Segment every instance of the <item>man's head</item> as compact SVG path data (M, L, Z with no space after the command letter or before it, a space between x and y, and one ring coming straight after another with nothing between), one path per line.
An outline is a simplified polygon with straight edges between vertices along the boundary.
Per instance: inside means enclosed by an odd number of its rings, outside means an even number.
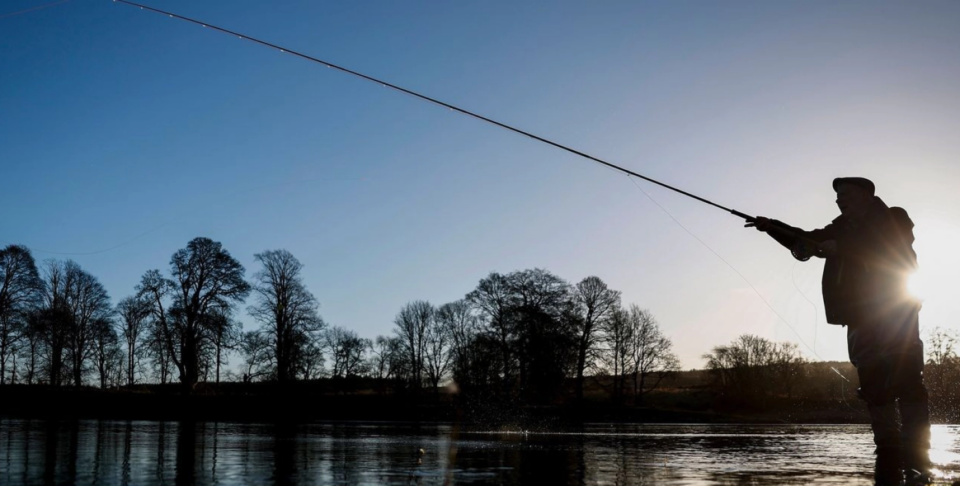
M833 182L833 187L837 194L836 202L843 215L849 218L857 219L865 215L873 199L875 191L875 185L869 180L864 178L854 177L836 178Z

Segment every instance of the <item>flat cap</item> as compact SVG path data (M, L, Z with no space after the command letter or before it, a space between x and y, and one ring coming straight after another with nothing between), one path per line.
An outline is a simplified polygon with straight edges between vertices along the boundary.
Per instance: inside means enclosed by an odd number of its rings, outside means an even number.
M840 184L849 184L858 186L868 191L871 196L875 194L875 186L873 182L865 178L859 177L838 177L833 180L832 188L836 191Z

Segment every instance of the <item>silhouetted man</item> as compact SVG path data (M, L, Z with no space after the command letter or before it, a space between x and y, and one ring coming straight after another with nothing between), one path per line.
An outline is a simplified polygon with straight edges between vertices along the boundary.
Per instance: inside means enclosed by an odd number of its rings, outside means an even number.
M789 226L779 221L759 217L745 225L767 233L792 252L795 258L804 262L813 256L826 259L821 283L827 322L846 326L849 357L857 370L861 386L858 394L867 402L876 446L875 481L877 485L900 485L906 475L907 485L929 484L929 426L928 395L922 381L923 347L919 335L918 314L921 305L906 293L906 279L916 268L916 255L913 249L913 223L903 208L888 206L874 194L875 185L866 178L835 178L833 185L841 215L822 229L807 231ZM898 400L902 426L897 423L897 404Z

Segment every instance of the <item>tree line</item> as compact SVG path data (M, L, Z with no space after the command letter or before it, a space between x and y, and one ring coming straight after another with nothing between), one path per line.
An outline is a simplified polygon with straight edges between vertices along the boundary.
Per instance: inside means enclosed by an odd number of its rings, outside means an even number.
M134 290L115 305L98 279L71 260L47 260L38 266L28 248L14 244L0 250L0 384L15 383L111 387L144 383L179 383L188 392L199 382L220 382L228 356L238 357L241 364L228 373L228 380L289 382L320 379L371 378L392 391L417 395L450 384L461 392L538 403L567 394L582 400L587 389L601 389L616 401L637 403L680 368L671 343L650 311L621 301L621 294L593 275L572 284L546 270L532 269L487 275L461 299L438 306L421 299L407 303L395 314L392 333L368 339L345 327L328 325L320 316L318 299L303 284L303 265L287 250L271 250L253 255L259 267L248 282L243 266L217 241L197 237L171 256L167 270L146 270ZM717 391L754 402L774 395L791 397L809 369L794 343L775 343L748 334L703 355ZM934 394L950 393L960 377L956 334L937 330L929 344L928 383ZM259 327L245 333L237 317L243 306Z
M134 291L114 305L101 281L74 261L50 259L38 265L28 248L14 244L0 250L0 384L13 383L110 387L143 383L179 383L188 391L201 381L220 382L228 355L239 356L242 380L286 382L327 378L371 377L390 383L394 389L415 393L453 382L461 391L484 390L507 397L546 400L556 395L568 379L573 379L575 396L582 399L585 380L592 376L615 376L612 391L620 399L639 399L679 366L671 345L651 313L634 305L623 307L620 293L592 275L573 285L544 269L489 274L461 299L438 306L422 300L411 301L396 313L393 333L366 340L348 328L327 325L318 312L319 302L303 283L303 265L287 250L268 250L254 256L259 268L248 282L244 268L218 241L197 237L172 254L167 270L146 270ZM245 303L247 313L260 327L244 333L237 317Z

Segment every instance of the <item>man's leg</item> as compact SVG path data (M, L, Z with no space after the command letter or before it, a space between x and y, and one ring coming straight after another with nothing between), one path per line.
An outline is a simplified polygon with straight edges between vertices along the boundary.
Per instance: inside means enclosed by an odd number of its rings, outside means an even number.
M922 343L918 343L914 348L910 350L901 357L894 373L894 388L899 398L901 419L902 423L901 440L905 470L912 469L928 475L930 467L929 457L930 437L930 427L928 403L928 395L922 380L923 360L923 352Z
M900 429L897 418L896 403L888 384L889 373L888 368L882 360L875 360L868 362L858 362L857 370L860 381L860 395L867 403L876 448L875 481L877 485L899 485L903 477Z
M869 326L849 326L847 335L849 358L856 367L860 383L859 396L867 402L876 449L875 480L876 485L899 485L903 478L900 431L897 415L895 396L889 386L890 370L876 335Z

